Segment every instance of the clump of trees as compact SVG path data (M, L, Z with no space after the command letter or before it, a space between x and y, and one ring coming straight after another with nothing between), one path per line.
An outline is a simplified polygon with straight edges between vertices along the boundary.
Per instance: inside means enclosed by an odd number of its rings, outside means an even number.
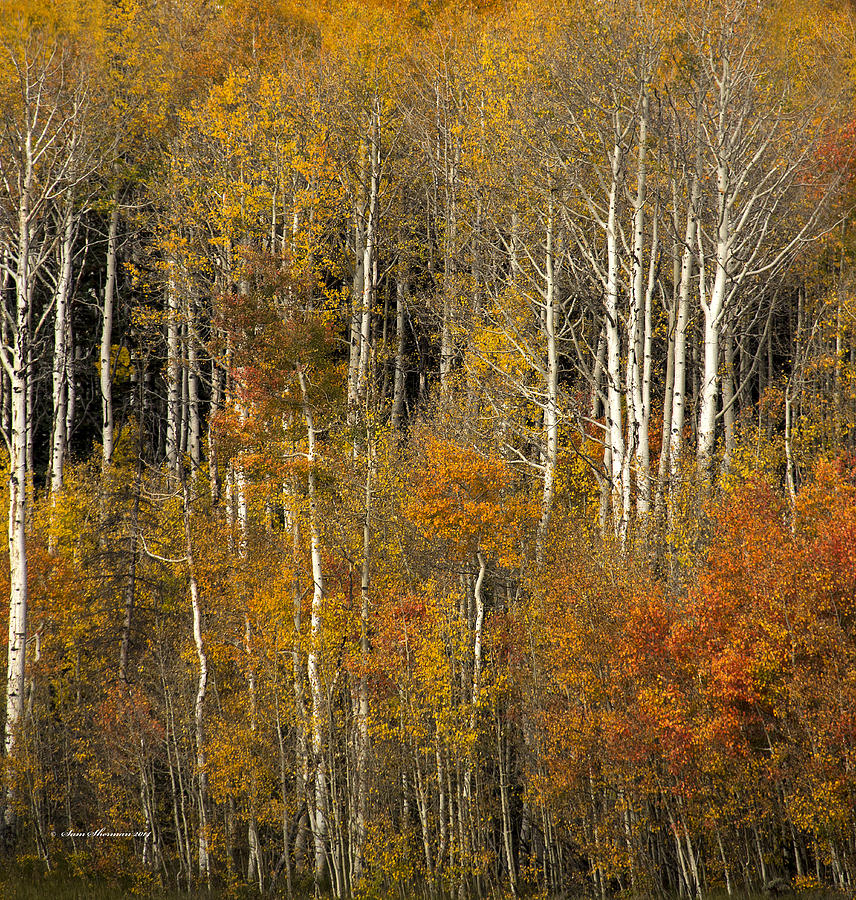
M856 320L852 274L853 11L832 1L698 0L621 9L600 3L159 3L3 3L0 17L0 423L7 465L9 626L1 829L11 862L102 871L148 885L358 896L705 894L800 888L852 890L855 882L856 472ZM110 843L76 836L100 828L139 835Z

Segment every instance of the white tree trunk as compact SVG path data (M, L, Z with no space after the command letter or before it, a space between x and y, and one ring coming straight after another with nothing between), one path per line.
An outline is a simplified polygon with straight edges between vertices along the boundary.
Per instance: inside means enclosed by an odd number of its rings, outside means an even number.
M469 724L470 735L474 737L478 723L478 710L481 693L482 655L483 630L484 622L484 582L486 574L486 561L482 552L477 552L477 560L479 568L473 592L473 598L475 605L475 617L473 625L473 650L470 717ZM473 773L475 761L474 749L467 754L463 783L463 793L467 803L471 803Z
M29 190L24 190L19 210L16 282L16 312L12 337L12 348L2 346L2 361L10 380L12 403L10 452L8 533L10 573L10 597L7 666L6 715L4 745L6 757L12 756L23 717L25 689L28 594L28 574L26 538L27 504L27 418L28 414L27 379L30 350L29 346L30 300L31 295ZM10 782L5 796L4 825L8 830L14 827L15 819ZM28 158L28 170L25 185L29 186L32 178L32 168Z
M628 434L625 469L629 466L630 452L635 449L638 517L645 519L650 507L650 476L648 434L648 417L650 403L646 404L643 394L650 383L650 360L646 355L646 347L650 351L650 304L656 252L656 217L653 229L649 280L645 279L646 269L644 262L645 238L645 207L647 196L647 133L649 114L649 97L646 89L643 95L639 123L636 195L633 200L633 244L632 251L630 312L627 325L627 359L626 382L628 410ZM647 378L643 368L648 367ZM623 513L628 518L629 509Z
M547 347L544 406L543 410L545 441L542 505L536 550L536 559L539 565L543 557L544 543L548 533L555 493L556 468L558 459L558 380L559 370L557 340L552 204L547 224L545 272L546 278L544 297L544 327Z
M365 225L359 202L355 200L353 213L354 225L354 250L355 256L353 285L352 289L349 346L348 389L347 394L349 411L356 408L358 401L358 390L364 281ZM365 178L364 163L362 164L360 182ZM365 150L361 146L361 159L365 160Z
M5 746L6 757L11 756L22 717L24 700L28 594L26 538L27 500L26 435L26 383L25 364L20 363L17 351L11 376L12 388L12 425L9 485L9 526L8 530L10 571L10 603L7 668L7 696Z
M719 219L716 249L714 282L709 299L706 295L706 282L705 261L701 237L699 232L700 302L704 317L704 371L701 389L698 431L697 459L701 476L704 482L708 479L715 445L719 374L719 349L720 327L725 308L731 253L731 237L729 183L727 169L723 162L717 166L717 183L719 195ZM723 134L720 139L725 141L727 136Z
M77 392L76 378L74 332L72 322L72 317L69 313L66 320L66 375L65 379L67 395L66 400L66 424L65 429L67 447L71 442L75 420Z
M187 484L182 469L181 474L185 543L193 624L193 635L199 669L194 714L199 811L198 844L198 862L200 876L210 882L211 872L208 839L207 806L207 755L205 743L204 712L207 691L208 665L202 630L202 613L194 557L190 524L190 508Z
M327 815L328 808L326 774L323 741L323 730L326 719L326 700L320 670L320 655L324 586L321 552L321 543L317 509L316 452L314 423L305 374L299 370L297 375L301 391L303 411L307 433L309 469L307 479L309 506L310 549L313 579L313 592L310 628L310 644L307 656L307 667L312 709L312 747L314 764L315 790L314 829L316 879L323 879L326 861Z
M73 207L69 203L65 211L59 257L60 270L54 300L55 313L54 326L53 395L53 435L51 453L51 472L50 476L51 492L54 496L62 490L65 457L67 452L68 398L68 387L67 374L69 349L68 345L69 329L68 325L74 233Z
M728 470L735 443L735 426L736 420L735 399L735 375L734 368L735 360L733 331L729 326L725 335L725 364L722 383L723 403L723 417L725 444L725 451L723 461L723 472Z
M370 648L368 635L369 631L371 560L371 519L374 472L374 461L372 440L370 435L367 441L366 457L365 514L363 525L363 558L361 578L361 631L360 644L363 668L358 685L357 757L356 764L356 818L355 839L356 845L353 849L353 865L352 870L354 885L361 879L363 868L363 853L367 830L368 797L369 719L370 714L367 676Z
M369 199L365 223L365 239L362 270L363 274L363 283L360 331L359 371L357 380L356 403L361 406L367 392L371 344L372 311L375 287L375 253L378 211L378 195L380 172L379 102L376 98L373 104L370 127L369 156L370 174Z
M112 389L112 362L111 358L113 325L117 272L117 239L119 216L118 196L116 197L111 217L108 235L106 278L104 292L102 327L100 349L100 378L102 417L102 470L105 471L111 464L114 447L114 415Z
M672 482L676 484L680 475L683 431L685 419L687 358L686 353L686 333L689 320L689 298L692 278L697 227L697 209L700 190L697 170L692 179L681 262L681 267L674 338L674 374L671 403L671 430L669 440L669 466Z
M178 471L181 436L181 402L182 380L181 349L181 306L177 281L176 263L172 260L169 265L169 272L167 288L167 409L166 436L166 458L169 471L174 474Z
M607 410L611 470L606 474L611 480L611 489L613 524L616 537L623 543L626 536L627 520L624 513L625 503L624 495L629 492L629 485L623 484L625 454L620 367L621 357L621 339L619 327L618 302L619 253L617 223L617 205L622 152L617 144L613 150L612 167L613 180L610 187L607 222L607 271L605 307Z
M407 281L403 268L404 263L399 263L399 271L396 283L396 349L391 422L393 428L400 429L404 423L406 392L406 376L404 356L405 350Z
M214 505L219 502L221 494L221 476L217 435L214 420L221 407L223 395L223 372L216 358L211 358L211 396L208 420L208 460L211 501Z
M187 449L191 465L191 472L194 477L200 469L202 459L202 426L201 422L199 388L200 381L199 360L199 350L196 332L196 319L197 313L195 299L189 293L187 303L187 374L188 396L187 413L188 417L187 440Z

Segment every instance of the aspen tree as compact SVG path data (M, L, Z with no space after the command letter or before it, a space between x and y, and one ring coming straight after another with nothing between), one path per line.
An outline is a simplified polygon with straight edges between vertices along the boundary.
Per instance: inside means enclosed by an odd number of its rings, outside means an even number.
M764 48L762 13L742 0L727 0L713 5L691 33L694 60L696 136L702 169L699 188L703 214L685 250L694 254L698 267L698 300L703 319L703 367L698 414L697 462L704 481L708 479L715 446L721 363L720 340L737 301L747 303L759 279L770 279L811 235L824 204L821 200L806 217L799 216L796 187L806 160L815 146L817 125L811 108L793 111L789 98L792 90L789 73L777 70L778 63Z
M694 244L696 239L698 222L698 207L701 191L700 154L695 151L695 168L690 177L689 194L686 211L686 224L680 252L680 275L672 350L674 359L671 397L665 398L670 407L670 430L668 446L669 471L673 485L677 485L680 478L683 437L686 408L686 386L687 356L686 339L690 316L690 298L695 259Z
M312 708L311 720L314 787L314 815L313 828L315 843L315 867L316 879L322 879L326 868L327 854L326 846L329 809L327 778L323 738L324 721L326 717L326 700L320 674L319 644L324 596L324 578L321 557L320 533L318 519L316 474L315 467L317 463L314 418L309 399L307 378L302 369L298 369L297 376L302 399L302 410L306 429L308 449L307 461L309 466L307 481L309 496L309 515L310 543L313 585L310 645L307 662Z
M210 885L211 869L208 827L208 767L205 731L205 706L208 684L208 659L204 640L201 603L191 529L190 495L183 465L179 471L181 486L182 512L187 570L192 613L193 638L198 662L197 688L194 706L194 718L196 753L196 775L199 811L198 840L198 861L199 873Z
M2 89L5 103L0 134L0 213L2 217L3 267L14 285L14 308L4 314L9 338L0 345L0 359L9 379L11 397L9 503L10 602L5 735L5 755L12 755L24 708L28 599L26 522L28 517L27 484L31 477L33 374L32 335L36 286L51 256L44 237L51 205L64 192L72 192L92 171L78 153L80 131L89 99L90 86L85 73L86 63L73 43L47 23L29 29L22 20L19 35L5 29L2 38ZM4 823L11 828L15 813L7 802Z
M573 189L561 211L569 237L570 264L580 270L576 257L585 264L583 279L601 294L604 343L603 375L605 380L605 478L609 482L613 530L621 545L626 542L631 522L633 459L635 454L639 513L646 516L649 503L649 464L639 438L646 429L651 406L644 401L647 296L653 292L652 277L644 259L649 211L647 158L650 122L650 84L661 53L657 28L644 21L629 23L618 13L599 12L582 24L590 43L581 48L582 64L574 69L566 56L572 40L564 30L547 58L553 91L566 90L573 102L551 102L565 127L553 142ZM635 196L629 192L630 168L636 160ZM578 165L579 155L591 168ZM622 333L622 321L626 322L626 342Z
M51 457L51 493L55 494L62 490L65 459L68 445L69 403L69 393L68 376L70 347L69 342L70 295L72 286L74 243L76 232L76 222L71 201L67 201L62 217L62 231L59 243L58 264L59 269L54 298L54 348L53 371L53 419Z
M107 242L106 278L104 288L100 353L100 375L102 442L102 470L106 472L112 461L114 445L113 366L112 350L113 346L113 325L117 278L118 232L120 209L118 191L114 198L110 218Z

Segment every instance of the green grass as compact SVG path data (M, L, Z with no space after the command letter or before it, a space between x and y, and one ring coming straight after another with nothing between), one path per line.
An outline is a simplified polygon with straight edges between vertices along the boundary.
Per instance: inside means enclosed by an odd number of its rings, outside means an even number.
M100 878L76 874L69 870L56 870L46 873L40 864L30 861L13 867L0 869L0 899L5 900L252 900L260 900L256 887L243 885L232 891L199 888L189 891L167 890L118 882L106 876ZM780 900L844 900L844 895L828 890L817 890L785 895ZM739 891L730 897L723 891L715 890L706 895L705 900L776 900L769 894L747 894ZM294 900L308 900L313 894L296 892ZM280 891L275 897L284 897L284 884ZM413 896L424 896L420 890Z
M202 889L191 892L159 889L154 887L137 886L106 877L87 877L67 871L54 871L46 874L40 866L23 865L8 870L0 871L0 896L5 900L126 900L204 900L219 900L234 896L215 890L209 891Z

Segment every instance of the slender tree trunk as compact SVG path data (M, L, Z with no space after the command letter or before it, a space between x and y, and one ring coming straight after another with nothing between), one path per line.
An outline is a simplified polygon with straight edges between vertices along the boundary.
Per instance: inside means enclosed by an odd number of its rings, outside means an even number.
M458 168L457 153L457 140L455 140L456 147L453 152L448 146L444 151L446 171L445 175L446 187L446 218L443 242L444 265L443 302L440 343L440 382L442 393L448 390L455 352L452 325L456 279L455 255L457 240L457 172Z
M435 742L435 752L438 792L438 820L440 834L436 860L436 868L439 873L445 863L447 851L449 847L449 832L447 811L448 803L446 788L445 768L443 758L440 735L437 734Z
M723 422L724 426L725 448L723 463L723 471L728 471L735 446L735 426L736 420L735 397L735 355L733 329L729 326L725 335L725 363L722 383Z
M302 369L297 374L301 391L304 420L307 432L309 470L307 478L309 501L310 550L311 554L313 579L313 593L311 619L310 647L307 659L307 666L312 706L312 748L314 764L315 790L314 838L315 842L315 873L318 884L323 879L326 865L327 815L328 805L326 771L323 741L323 731L326 721L326 705L320 670L320 650L324 589L324 583L321 556L321 543L317 509L316 452L314 423L306 379Z
M698 236L700 280L699 296L704 318L704 371L701 389L698 432L697 459L702 480L707 481L710 476L710 468L715 446L717 407L719 388L719 355L720 329L725 307L731 258L730 206L726 198L728 187L728 174L724 165L720 164L717 173L720 201L718 234L716 243L715 272L712 288L708 298L704 257L700 232Z
M292 535L292 557L294 565L293 602L292 681L297 719L295 733L297 771L296 772L296 795L302 798L312 818L311 825L313 832L315 828L314 821L313 804L308 794L310 781L310 765L307 741L309 727L304 685L304 667L300 649L302 626L300 567L302 555L300 529L296 511L297 485L293 484L289 493L287 507L287 516ZM300 858L305 846L305 829L299 826L294 845L295 865L302 866Z
M187 339L187 414L188 418L187 439L187 451L190 458L192 477L198 473L202 460L202 430L199 389L200 382L199 355L199 348L196 331L197 312L195 298L188 292L186 317Z
M68 202L64 216L62 240L60 244L59 262L60 270L54 301L55 312L54 325L53 392L53 430L50 483L52 496L62 491L65 457L67 452L68 398L68 387L67 374L69 349L68 344L69 329L68 324L75 224L72 205Z
M374 463L372 439L369 433L366 449L365 511L363 525L363 559L361 579L361 631L360 644L363 668L359 678L358 689L357 755L356 766L356 788L357 798L355 840L356 845L353 849L352 881L356 885L362 876L363 866L363 853L366 836L368 805L369 709L368 684L367 674L370 650L369 641L370 587L371 565L371 524L374 470Z
M74 334L71 309L66 319L66 366L65 383L67 395L66 400L66 419L65 432L67 448L71 445L75 421L77 393L75 358L76 350L74 340ZM2 413L5 417L5 407Z
M205 706L208 677L208 662L203 640L201 603L198 586L191 532L190 505L189 494L183 468L180 468L181 480L186 557L193 622L193 634L199 669L194 711L199 815L198 838L198 862L200 875L210 884L211 874L207 814L207 755L205 741Z
M256 813L257 776L255 770L247 774L250 782L249 799L249 814L247 828L248 853L246 881L249 885L258 880L259 892L263 891L264 876L261 850ZM244 613L244 651L247 662L247 686L250 703L250 732L254 740L257 727L257 705L255 668L252 656L252 629L249 613Z
M27 508L27 443L28 427L27 380L30 351L29 343L30 303L31 295L29 190L24 190L19 211L18 255L16 276L16 310L12 335L13 347L2 346L2 362L9 376L12 396L9 484L9 508L8 529L10 576L10 600L8 634L6 711L4 746L7 759L13 755L24 712L28 597L28 566L26 540ZM15 818L13 784L9 780L5 788L4 829L9 836L14 830ZM28 188L32 178L32 168L28 152L28 176L25 181Z
M627 443L622 479L623 489L624 519L629 520L630 508L629 473L631 452L635 454L637 490L637 514L642 518L646 517L650 505L649 488L650 476L648 463L647 420L643 400L643 376L645 336L646 325L650 317L646 315L648 291L646 285L644 258L645 242L645 209L647 194L647 132L649 112L649 100L646 86L643 96L639 122L636 195L633 199L633 238L631 268L630 307L627 322L627 361L626 365ZM657 249L652 246L652 256Z
M484 615L484 582L486 574L486 561L482 552L477 552L477 560L479 568L473 592L473 599L475 607L475 619L473 625L473 651L470 718L469 725L470 734L475 736L478 722L478 711L481 693L482 650ZM472 802L472 784L474 764L474 750L467 755L463 784L463 792L468 805ZM463 839L459 843L463 848Z
M686 334L689 321L689 299L692 277L697 225L697 208L700 192L698 171L693 177L687 213L686 227L683 246L674 341L674 372L669 459L672 484L676 485L680 476L683 432L685 419L687 358L686 343Z
M119 218L119 203L116 195L110 222L108 237L106 278L104 292L102 326L100 349L100 377L102 420L102 471L106 471L111 464L114 447L114 414L112 388L112 339L115 297L117 276L117 238Z
M361 339L363 299L365 275L364 269L365 255L365 234L366 226L364 214L360 207L360 202L355 200L353 213L354 223L354 242L355 264L352 289L349 343L348 389L347 394L349 411L355 409L358 402L358 388L360 365ZM365 169L366 146L362 143L360 149L361 164L360 183L362 184L366 176Z
M392 428L401 429L404 423L406 392L405 345L406 333L406 307L408 286L403 262L399 262L396 284L396 349L391 420Z
M544 301L544 326L547 345L547 354L545 380L544 427L546 441L541 512L536 549L536 560L539 566L543 558L544 546L549 529L555 492L556 469L558 460L558 385L559 365L557 343L552 204L552 200L547 224L545 269L546 279Z
M671 301L668 306L668 334L665 383L663 394L663 420L655 502L655 516L658 522L662 522L664 511L666 488L670 462L670 442L672 425L676 346L675 337L677 326L677 311L682 269L682 252L677 238L678 228L677 187L673 179L674 202L672 212L675 236L672 252L672 292Z
M133 617L136 597L137 563L139 531L139 516L142 493L144 436L144 416L141 408L139 423L138 449L134 485L134 498L131 516L131 529L129 553L130 557L128 578L124 594L124 611L121 635L119 667L119 674L122 681L127 682ZM139 388L142 393L144 389L142 376L139 380Z
M363 257L363 284L360 335L359 369L357 381L356 401L360 406L366 394L371 352L371 331L376 271L375 267L376 259L375 247L376 243L378 208L378 193L380 177L380 166L379 101L376 97L373 102L370 126L369 157L370 173L369 199L365 227L365 241Z
M181 347L181 306L177 278L177 266L174 260L169 262L169 270L167 290L167 404L166 439L166 459L169 472L174 474L178 471L181 440L181 425L182 417L181 404L182 382Z
M212 504L219 504L222 490L220 465L215 420L223 401L223 372L216 360L211 358L211 397L208 421L208 455L210 491Z
M607 473L611 480L612 513L615 536L623 543L625 539L628 524L624 511L625 506L623 494L630 487L623 484L625 450L620 370L621 352L618 307L618 286L619 270L617 208L622 152L617 144L612 152L612 183L610 189L607 222L607 275L605 305L607 404L607 412L611 470Z
M508 740L503 740L503 726L500 715L499 709L497 706L496 720L497 742L497 760L499 772L503 841L503 847L509 886L512 897L518 897L517 875L515 865L512 841L512 834L509 795L509 779L505 746Z

